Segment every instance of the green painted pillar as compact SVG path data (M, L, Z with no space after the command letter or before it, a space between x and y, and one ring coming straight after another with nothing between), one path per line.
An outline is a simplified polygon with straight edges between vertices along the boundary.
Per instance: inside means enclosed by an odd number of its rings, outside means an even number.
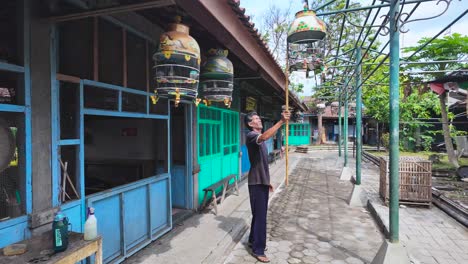
M356 129L355 127L356 135L356 185L361 185L361 176L362 154L362 130L361 132L362 126L362 88L361 84L362 80L361 71L361 49L359 46L356 50L356 63L358 63L356 66L356 125Z
M347 88L348 79L346 79L345 82L346 86L345 84L344 90L345 88L344 95L344 106L345 110L344 117L344 133L343 131L344 137L344 167L347 167L348 165L348 86Z
M339 132L338 143L339 157L343 156L342 155L341 148L342 141L341 143L342 132L342 128L341 121L342 123L341 111L342 101L341 103L342 95L341 96L342 89L340 85L339 90L339 98L338 103L339 101L338 110L338 118Z
M400 5L400 0L391 0L390 13L390 104L390 139L389 148L390 152L389 167L389 195L390 197L389 202L390 224L389 228L390 234L390 243L399 243L399 64L400 60L399 33L399 25L398 21Z

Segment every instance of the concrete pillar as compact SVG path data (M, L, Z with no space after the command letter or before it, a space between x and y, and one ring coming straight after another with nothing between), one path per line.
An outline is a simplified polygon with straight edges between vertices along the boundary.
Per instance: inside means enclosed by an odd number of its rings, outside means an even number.
M32 119L32 200L33 202L32 207L33 213L47 209L52 207L52 186L51 163L51 62L50 50L51 42L51 24L45 20L40 18L34 14L34 10L39 10L38 6L40 2L30 0L31 8L32 12L31 17L31 80L31 95L32 99L31 103Z

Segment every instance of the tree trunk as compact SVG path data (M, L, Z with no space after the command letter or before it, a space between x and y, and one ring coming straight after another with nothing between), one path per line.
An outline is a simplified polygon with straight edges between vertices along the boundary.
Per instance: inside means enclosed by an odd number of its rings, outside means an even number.
M322 137L323 129L322 120L322 116L321 112L318 116L318 130L317 143L316 141L317 145L323 144L322 143Z
M377 129L376 127L377 135L377 149L380 153L380 143L381 145L380 140L380 135L379 126L379 122L377 122Z
M439 96L440 103L441 109L442 125L444 137L444 141L446 146L446 150L448 155L449 162L452 163L457 169L459 166L458 161L454 151L454 149L451 138L448 120L448 116L446 107L446 103L447 93L445 92Z

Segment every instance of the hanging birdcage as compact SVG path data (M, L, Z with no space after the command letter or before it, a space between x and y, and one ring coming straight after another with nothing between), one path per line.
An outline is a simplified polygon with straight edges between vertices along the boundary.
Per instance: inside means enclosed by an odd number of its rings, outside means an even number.
M323 103L318 103L317 106L317 113L319 114L323 114L325 111L326 105Z
M348 105L349 112L349 116L354 117L356 114L356 103L354 102L350 102Z
M332 114L336 115L338 113L339 109L339 102L335 102L337 101L333 102L332 102L330 106L331 106L331 108Z
M289 71L292 72L297 71L302 72L306 72L306 77L308 77L308 72L313 71L315 75L321 73L325 67L324 63L325 43L324 41L317 41L313 43L297 44L291 44L288 56L289 56Z
M170 98L174 98L176 105L183 99L192 100L197 97L198 92L200 65L200 49L198 43L189 34L189 27L180 23L180 18L178 17L176 23L170 24L167 31L161 35L159 49L153 56L155 63L156 97ZM158 102L153 96L153 103Z
M295 117L296 122L299 123L304 123L304 115L301 111L297 110L299 111L296 111L294 115Z
M209 102L213 101L218 102L223 102L228 107L230 107L232 101L233 83L233 63L227 58L228 52L227 50L219 49L210 49L208 53L208 57L202 68L201 77L200 75L201 81L200 83L202 96Z
M326 34L326 26L324 22L316 16L315 10L309 10L305 9L305 10L297 12L295 16L295 19L289 28L288 33L287 41L290 43L294 43L298 44L305 43L312 43L325 38Z

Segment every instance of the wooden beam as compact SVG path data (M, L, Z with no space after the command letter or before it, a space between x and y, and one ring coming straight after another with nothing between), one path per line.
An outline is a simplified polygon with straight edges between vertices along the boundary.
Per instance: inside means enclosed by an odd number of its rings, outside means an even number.
M145 41L145 49L146 73L146 91L149 92L150 90L150 72L151 74L149 63L149 46L148 41Z
M127 72L128 67L127 62L128 64L127 57L127 33L125 29L123 27L122 30L122 38L123 46L122 50L123 54L123 87L127 87L128 85L128 70Z
M72 83L79 84L80 82L80 78L75 76L68 75L57 73L56 75L56 79L60 81Z
M99 81L99 31L98 27L99 23L97 16L93 20L94 23L93 28L93 77L94 81Z
M242 62L254 72L257 72L259 68L258 62L251 55L248 50L244 49L240 43L243 39L236 39L226 28L227 25L223 25L224 20L212 14L200 1L192 1L176 0L178 5L188 13L196 21L224 46L232 53L236 55ZM235 19L238 23L238 27L244 28L244 25L240 23L239 19L230 8L226 1L225 5L229 7L229 13L223 14L233 16L231 20ZM247 29L245 29L245 33L247 33ZM218 2L217 0L212 2Z
M115 7L104 8L93 10L91 10L64 15L48 17L47 19L54 23L67 21L76 20L89 17L95 17L114 14L121 13L131 12L141 10L164 7L166 6L175 5L174 0L154 0L148 2L133 4L123 5Z

